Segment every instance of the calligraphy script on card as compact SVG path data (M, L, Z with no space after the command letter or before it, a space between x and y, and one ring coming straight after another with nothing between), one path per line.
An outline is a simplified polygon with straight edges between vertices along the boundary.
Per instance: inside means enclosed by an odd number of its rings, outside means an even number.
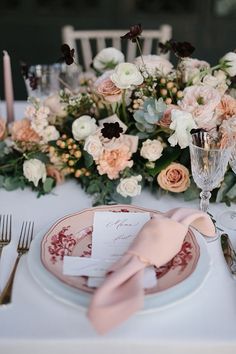
M93 231L92 238L92 257L100 259L112 259L114 260L120 258L127 250L136 236L143 226L150 218L150 214L145 212L146 213L126 213L100 212L96 212L94 215Z

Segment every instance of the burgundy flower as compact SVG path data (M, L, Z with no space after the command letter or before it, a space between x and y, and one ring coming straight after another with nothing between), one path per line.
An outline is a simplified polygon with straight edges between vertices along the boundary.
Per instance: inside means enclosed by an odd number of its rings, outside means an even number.
M27 80L27 79L29 80L29 84L32 89L32 90L36 90L38 85L38 79L35 74L29 71L29 67L25 62L21 62L20 64L22 76Z
M182 58L184 57L188 57L194 52L195 48L188 42L177 42L173 41L171 45L172 49L177 56Z
M161 43L161 42L158 44L160 49L160 52L164 54L165 54L171 50L172 49L172 45L173 41L172 39L165 42L166 43Z
M141 24L137 24L135 25L134 25L130 27L130 31L129 32L122 36L120 37L123 39L129 39L133 41L131 42L136 42L136 39L140 36L142 32L142 28Z
M62 62L66 62L67 65L72 65L70 64L74 63L74 59L75 49L70 49L69 45L67 44L63 44L61 47L62 57L60 57L59 61Z
M102 128L101 132L104 138L112 139L113 137L118 138L120 137L120 135L123 131L123 130L120 126L118 122L114 122L116 123L104 123L104 127Z
M38 85L38 79L34 73L30 74L28 78L29 78L29 82L30 86L32 89L32 90L36 90Z

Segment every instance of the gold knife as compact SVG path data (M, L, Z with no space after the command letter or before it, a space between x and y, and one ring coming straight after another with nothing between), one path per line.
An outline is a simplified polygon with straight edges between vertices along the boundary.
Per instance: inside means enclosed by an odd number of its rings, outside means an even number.
M236 253L233 247L229 237L226 233L223 233L221 236L221 245L226 262L232 275L236 276Z

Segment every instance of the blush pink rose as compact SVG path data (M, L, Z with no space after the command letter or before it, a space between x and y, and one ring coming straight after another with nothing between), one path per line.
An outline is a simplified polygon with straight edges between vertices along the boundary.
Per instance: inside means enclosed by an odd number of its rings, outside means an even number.
M115 179L119 177L119 173L125 169L127 167L131 167L133 166L133 162L134 161L130 160L132 154L131 153L129 147L125 146L123 146L118 149L114 150L105 150L97 162L98 165L97 168L100 175L107 174L108 178L111 179Z
M6 121L1 118L0 119L0 141L4 139L6 131Z
M182 100L178 102L179 107L183 110L191 113L198 127L201 128L210 129L216 126L217 118L214 114L217 106L221 100L221 96L217 89L207 86L190 86L185 88L183 92L184 95Z
M168 191L176 193L179 193L184 191L188 188L190 184L189 173L188 169L186 167L179 163L171 163L168 167L162 170L159 174L157 178L157 181L161 188Z
M110 103L114 103L120 101L121 99L121 89L119 89L109 78L102 81L98 84L97 89L98 94L102 96L104 99L105 100Z

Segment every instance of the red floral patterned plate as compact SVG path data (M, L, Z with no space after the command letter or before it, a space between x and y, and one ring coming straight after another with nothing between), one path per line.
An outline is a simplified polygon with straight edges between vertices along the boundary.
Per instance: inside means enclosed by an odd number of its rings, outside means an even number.
M44 231L40 232L33 242L28 256L29 268L33 276L45 290L49 292L57 298L73 305L87 307L94 289L87 286L87 278L83 277L67 276L62 273L64 255L91 257L93 215L95 211L130 212L148 212L152 215L160 212L134 206L120 205L114 206L101 206L85 210L65 217L56 222L47 232ZM145 298L144 311L151 310L172 304L196 290L205 278L210 266L210 261L206 247L205 240L194 231L189 230L184 242L181 250L175 258L164 266L155 270L158 278L158 282L156 287L145 290Z

